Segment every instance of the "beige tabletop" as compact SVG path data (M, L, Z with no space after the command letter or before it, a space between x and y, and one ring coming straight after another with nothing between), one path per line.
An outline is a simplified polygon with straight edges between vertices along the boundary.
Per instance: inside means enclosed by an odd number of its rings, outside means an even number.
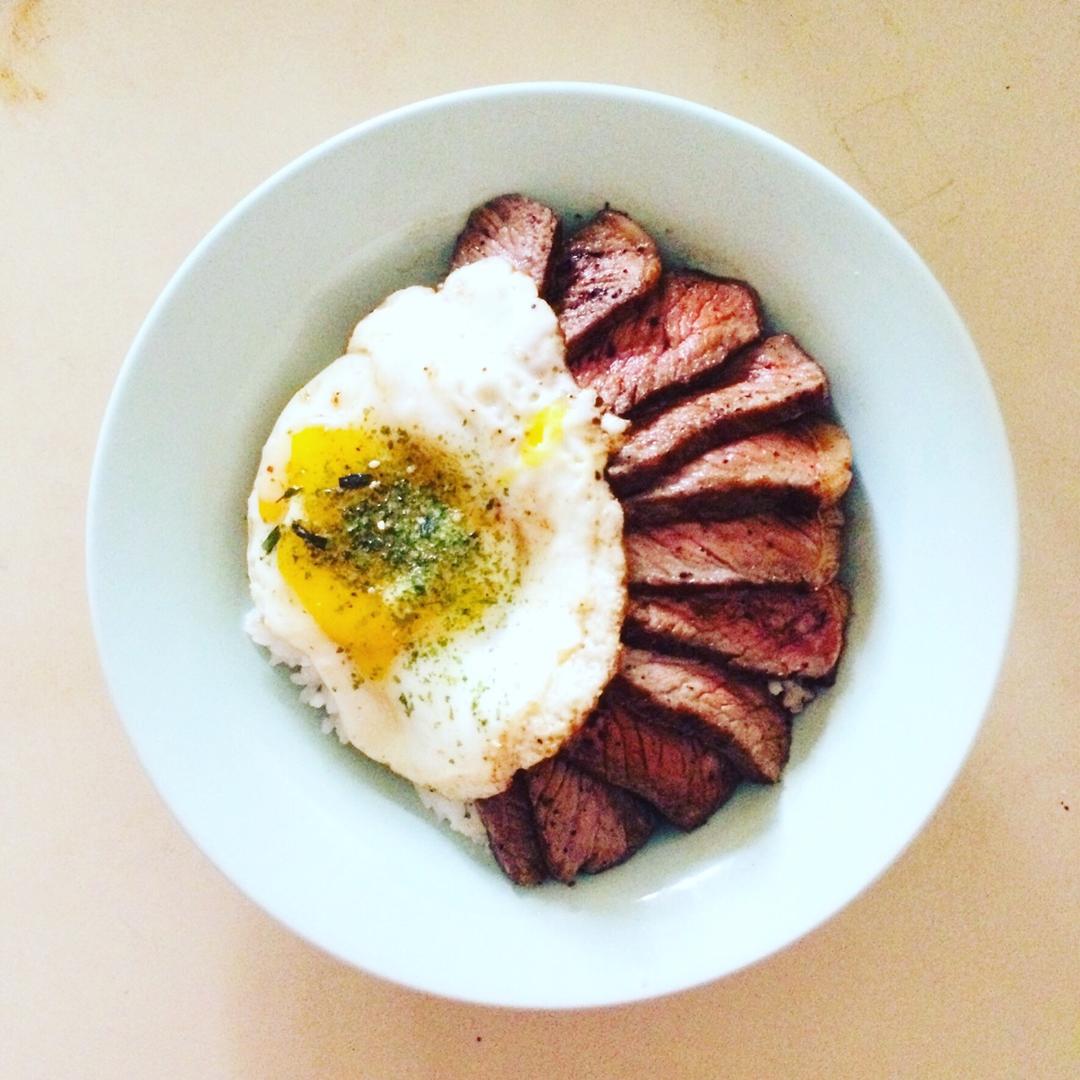
M1080 249L1080 7L1075 0L976 2L826 0L480 3L260 0L0 0L0 449L7 515L0 555L0 641L8 661L3 693L0 1077L1080 1077L1080 630L1080 353L1077 254ZM447 90L495 82L562 77L638 85L702 101L768 129L819 159L879 206L911 241L947 289L974 334L1002 405L1016 462L1023 524L1023 572L1016 621L1000 685L975 750L939 813L897 864L846 911L784 953L717 984L648 1004L581 1014L510 1013L427 998L348 969L298 940L245 899L187 840L142 774L103 687L88 620L83 571L84 512L90 461L104 407L127 346L154 298L185 254L235 200L300 151L376 112Z

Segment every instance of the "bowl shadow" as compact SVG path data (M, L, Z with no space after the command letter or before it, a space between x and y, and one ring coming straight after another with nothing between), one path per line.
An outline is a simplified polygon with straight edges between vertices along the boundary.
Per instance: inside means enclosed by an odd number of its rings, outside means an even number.
M822 688L820 695L794 720L791 752L787 769L798 768L808 760L826 727L833 703L847 693L863 644L869 636L877 603L881 577L880 553L876 529L866 491L856 468L853 481L843 503L847 524L840 580L849 594L851 606L844 646L833 685Z

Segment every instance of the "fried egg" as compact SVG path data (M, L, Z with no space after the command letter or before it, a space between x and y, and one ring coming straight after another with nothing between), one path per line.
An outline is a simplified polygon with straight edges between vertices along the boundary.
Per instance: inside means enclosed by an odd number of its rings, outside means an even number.
M487 259L451 273L440 288L410 287L394 294L356 326L345 353L291 398L267 438L248 505L248 570L255 609L265 637L285 644L284 653L316 672L340 737L425 790L452 800L470 800L504 791L515 772L555 753L584 721L613 672L626 599L621 510L603 478L604 465L623 423L602 413L591 391L578 389L568 371L556 318L529 278L499 259Z

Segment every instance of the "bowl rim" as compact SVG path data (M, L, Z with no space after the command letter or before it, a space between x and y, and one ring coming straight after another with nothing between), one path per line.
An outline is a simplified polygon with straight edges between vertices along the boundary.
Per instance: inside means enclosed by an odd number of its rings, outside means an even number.
M119 368L103 417L91 467L86 512L84 567L92 628L100 665L112 704L145 772L168 810L190 839L230 882L295 934L324 953L376 977L419 991L467 1002L503 1008L564 1010L607 1007L663 997L713 982L764 961L808 935L852 903L892 868L937 812L969 758L997 688L1014 623L1020 563L1019 526L1015 470L1003 417L988 374L964 321L933 273L900 231L858 191L805 152L753 124L707 105L655 90L602 82L553 80L500 83L453 91L407 103L352 125L293 158L246 194L212 226L175 270L147 312ZM628 986L625 993L598 1001L558 1000L498 1001L481 993L453 992L364 963L315 938L261 897L256 900L206 847L182 810L169 799L144 758L134 721L119 708L118 679L107 663L103 623L105 585L98 572L104 460L121 414L128 383L152 332L182 284L218 240L271 190L347 143L410 118L484 100L537 96L557 98L593 97L672 110L712 124L717 123L784 157L868 215L888 234L898 253L912 262L951 319L975 362L971 373L981 384L987 420L1002 453L1001 500L1009 508L1008 520L1001 522L1001 543L1010 573L1001 584L1006 593L1005 614L987 671L993 673L974 703L978 720L971 727L963 751L950 768L950 776L900 846L890 852L879 867L841 901L753 959L707 976L672 980L671 986L642 992Z

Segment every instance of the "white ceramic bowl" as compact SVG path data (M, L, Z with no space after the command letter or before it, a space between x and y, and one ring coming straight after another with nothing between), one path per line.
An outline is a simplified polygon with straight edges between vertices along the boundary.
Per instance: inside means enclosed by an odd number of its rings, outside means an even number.
M158 300L130 351L108 410L93 473L88 531L90 597L102 661L118 709L148 773L187 832L240 888L299 935L369 972L446 996L514 1006L577 1007L629 1001L697 985L756 961L807 932L847 903L895 859L940 801L972 743L993 687L1009 627L1017 570L1016 513L1010 458L996 404L972 343L941 288L898 233L851 189L803 154L749 125L700 106L649 93L594 85L540 84L487 88L424 102L366 122L304 155L250 195L197 247ZM797 722L791 763L776 788L744 786L732 803L695 834L662 836L622 867L569 888L512 889L484 853L433 823L407 785L319 732L317 717L245 636L244 502L264 436L290 393L336 355L355 320L397 286L438 279L468 209L509 189L525 191L566 211L592 211L606 200L634 215L673 253L711 271L744 277L758 287L775 324L796 334L826 367L857 463L847 575L855 590L850 642L837 686Z

